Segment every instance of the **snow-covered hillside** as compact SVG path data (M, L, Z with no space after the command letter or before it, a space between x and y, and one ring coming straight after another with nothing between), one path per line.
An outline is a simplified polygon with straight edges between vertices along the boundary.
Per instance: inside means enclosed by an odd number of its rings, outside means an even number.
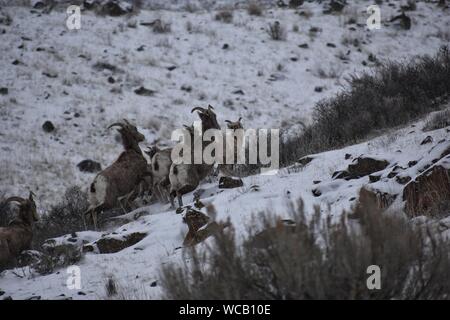
M229 218L238 236L244 235L253 222L253 218L265 212L277 213L283 218L291 218L287 213L289 204L300 198L304 200L306 211L311 213L314 205L319 205L324 212L338 219L344 210L348 212L355 204L360 189L364 186L372 190L397 196L391 208L403 207L402 192L404 186L395 177L388 175L398 167L409 168L399 172L399 176L411 175L413 179L429 165L443 165L450 168L449 154L440 161L434 161L445 151L450 151L449 127L428 132L421 131L425 122L421 121L400 130L396 130L367 142L341 149L314 155L312 161L305 165L297 165L283 169L275 176L254 176L243 179L245 185L241 188L228 190L219 190L216 184L203 184L202 202L206 205L212 204L217 211L216 221L224 221ZM117 253L103 254L88 252L77 265L81 268L81 290L68 290L67 285L68 274L62 269L55 273L44 276L37 275L26 268L6 271L0 279L0 288L15 299L24 299L38 296L44 299L72 298L77 299L106 299L105 285L108 278L113 278L117 283L122 298L155 299L162 297L159 278L161 265L172 262L183 263L183 239L187 230L181 215L169 209L169 205L163 206L156 204L148 207L144 207L119 218L129 222L109 231L99 232L79 232L75 235L69 235L56 239L55 244L67 243L82 245L84 239L86 247L105 236L119 238L136 233L146 234L143 240ZM369 176L349 180L332 178L334 172L345 169L359 157L367 157L389 161L387 167L376 174L381 180L372 183ZM444 235L450 237L450 219L440 221ZM191 193L184 197L185 204L192 205L193 197ZM421 144L428 135L432 142ZM320 190L320 196L312 190ZM408 163L418 161L413 165Z
M420 54L435 53L439 46L447 42L450 16L430 3L418 3L417 10L407 13L414 19L411 30L402 30L387 21L398 12L399 4L381 6L383 26L380 30L369 31L365 26L367 1L359 1L347 7L342 15L322 15L322 6L316 3L306 3L298 10L272 8L265 11L263 16L250 16L246 10L234 10L232 24L214 20L216 12L156 11L142 10L138 17L99 17L90 12L83 12L81 29L70 31L65 26L66 13L56 9L49 14L41 14L24 7L5 6L1 10L14 19L9 26L0 25L0 60L1 68L0 87L8 88L8 93L0 96L0 192L11 194L26 194L28 188L36 193L43 209L56 202L67 187L77 185L86 188L94 175L79 172L75 165L84 159L93 159L106 166L116 158L121 147L114 139L114 133L105 129L109 124L125 117L136 123L147 138L146 144L169 141L172 130L196 119L189 112L192 107L210 104L216 108L219 121L243 117L246 128L274 128L287 127L310 119L312 109L317 101L338 91L348 75L370 69L379 60L404 58ZM265 29L275 21L280 21L287 31L287 41L272 41ZM171 25L170 32L159 35L140 23L151 22L158 18ZM53 133L44 132L41 125L48 119L57 127ZM139 96L134 91L142 86L156 92L151 96ZM115 69L105 68L98 63L110 63ZM359 24L348 24L354 18Z
M337 93L350 75L370 70L380 61L409 59L417 55L433 54L450 40L450 15L432 3L418 2L416 10L407 13L412 19L412 29L404 30L387 21L399 12L401 1L381 5L382 29L369 31L366 27L366 8L372 1L353 1L340 15L323 14L321 4L307 2L298 9L267 8L262 16L253 16L243 9L234 9L232 23L215 20L216 10L185 11L181 1L173 1L177 10L143 10L137 15L117 17L99 16L89 11L82 12L81 30L68 30L65 24L66 14L58 8L47 14L21 6L4 6L0 11L13 19L11 25L0 24L0 88L6 88L0 95L0 195L26 195L30 189L37 195L39 211L44 212L60 200L66 188L76 185L85 190L95 175L80 172L76 165L84 159L93 159L105 167L117 158L122 148L113 130L107 130L108 125L125 117L136 124L147 140L141 146L170 144L171 131L197 119L190 111L191 107L213 105L220 123L242 117L246 128L289 128L300 131L299 122L311 122L314 104ZM243 187L227 190L219 189L217 181L200 184L202 202L215 208L217 221L230 220L238 236L244 236L250 223L264 211L286 216L291 203L302 198L308 213L316 206L336 218L353 207L363 186L387 197L391 208L404 207L402 194L405 184L433 166L450 167L449 126L424 133L426 118L356 145L309 156L308 160L280 170L276 175L243 177ZM86 250L78 265L81 271L81 289L72 290L67 287L68 275L63 267L47 275L40 275L27 267L7 270L0 274L0 294L15 299L106 299L105 284L110 277L116 280L123 298L161 298L160 267L168 263L183 263L183 241L187 228L182 216L165 204L156 203L115 218L114 226L100 231L83 231L53 239L49 245L70 244ZM338 173L364 157L387 163L375 174L341 180ZM138 236L138 242L115 253L99 253L99 242L106 238L121 240ZM286 40L273 41L267 32L268 24L279 21L287 33ZM171 26L167 33L155 33L148 24L157 18ZM441 220L443 235L450 237L450 219ZM45 132L42 127L45 121L52 121L55 131ZM193 205L193 192L183 197L184 205ZM149 89L144 95L134 92L141 88Z

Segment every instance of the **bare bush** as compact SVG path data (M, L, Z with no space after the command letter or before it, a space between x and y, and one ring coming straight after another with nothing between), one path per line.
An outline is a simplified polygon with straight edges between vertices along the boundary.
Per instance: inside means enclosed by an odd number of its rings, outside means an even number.
M275 21L274 23L269 23L268 29L266 29L267 33L268 33L272 40L281 41L282 41L286 40L287 36L286 30L284 27L279 21Z
M233 13L232 11L227 9L222 9L224 10L220 10L215 16L215 20L220 21L226 23L231 23L233 20Z
M247 10L248 14L251 15L258 16L262 16L263 14L263 9L262 4L259 3L255 1L251 1L248 3Z
M366 72L359 76L352 76L344 90L332 98L320 101L314 108L312 124L306 128L302 134L285 140L280 147L280 160L282 165L291 164L306 154L321 152L357 142L377 130L391 128L408 122L428 112L438 109L450 97L450 53L447 47L443 47L435 56L423 56L408 63L396 62L388 62L380 65L372 72Z
M450 267L449 244L439 236L415 227L407 221L396 216L384 214L366 199L361 202L352 214L354 223L347 221L344 214L339 222L333 224L330 218L321 217L320 209L316 208L312 217L307 218L301 201L291 207L291 221L283 221L267 212L263 215L263 231L249 230L249 235L243 245L239 244L231 228L216 235L212 245L202 252L193 249L188 253L189 263L182 267L172 265L164 266L162 272L162 284L166 299L253 299L257 300L268 299L448 299L450 295ZM367 286L367 268L372 265L380 266L381 289L369 290Z
M36 231L33 239L34 247L39 248L45 240L67 234L86 229L83 213L87 210L89 205L87 199L87 194L78 187L75 186L70 188L66 191L62 202L52 207L49 212L43 215L40 220L35 226Z
M439 129L444 128L450 126L450 108L438 112L434 114L431 118L427 120L423 128L423 131L430 131Z
M154 33L161 33L159 34L170 33L171 31L171 24L167 22L162 21L161 19L158 19L153 22L152 29Z

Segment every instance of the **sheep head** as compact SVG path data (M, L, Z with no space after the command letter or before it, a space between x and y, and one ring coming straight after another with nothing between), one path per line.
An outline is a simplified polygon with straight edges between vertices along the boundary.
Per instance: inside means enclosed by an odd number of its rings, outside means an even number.
M220 129L220 125L218 124L215 112L213 111L214 109L210 104L207 109L200 107L196 107L191 110L191 114L195 111L199 111L197 113L201 119L203 130L214 129Z
M150 147L152 146L148 147L148 149L144 151L150 158L151 160L155 154L159 151L161 150L156 146L152 147Z
M122 123L119 122L111 124L108 128L108 129L118 125L119 129L116 130L124 137L125 135L127 138L131 138L137 142L141 142L145 140L145 136L138 131L136 127L127 120L123 119L124 122Z
M12 202L18 203L19 207L18 221L31 225L34 222L38 221L39 219L37 212L36 204L33 197L34 194L31 191L28 199L23 198L15 196L10 198L6 199L5 204Z
M241 120L242 120L241 116L238 120L233 122L229 120L225 120L225 121L227 124L227 128L230 129L236 130L239 129L243 129L243 126Z

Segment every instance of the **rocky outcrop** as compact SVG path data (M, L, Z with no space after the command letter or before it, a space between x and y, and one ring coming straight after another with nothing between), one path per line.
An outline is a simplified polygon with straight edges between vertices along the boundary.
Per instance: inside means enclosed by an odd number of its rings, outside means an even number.
M139 242L147 236L147 233L137 232L119 236L112 234L107 235L92 243L88 244L83 247L83 251L88 252L96 252L101 254L108 253L115 253L134 245Z
M242 187L243 185L243 181L240 179L235 179L231 177L224 176L220 178L219 183L219 188L222 189L228 189Z
M430 216L439 213L441 208L450 202L450 166L436 164L416 177L416 178L405 186L403 193L403 199L405 202L405 211L409 217L415 217L421 215Z
M342 171L338 171L333 174L333 179L344 179L346 180L357 179L385 169L389 164L389 162L385 160L380 160L368 157L358 157L349 165L347 169Z
M83 172L93 173L98 172L102 170L101 165L101 164L97 162L90 159L86 159L78 163L77 166L80 171Z

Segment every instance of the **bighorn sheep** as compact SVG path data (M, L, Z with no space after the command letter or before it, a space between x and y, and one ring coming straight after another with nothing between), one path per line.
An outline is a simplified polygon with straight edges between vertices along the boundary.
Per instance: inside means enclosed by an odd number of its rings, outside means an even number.
M219 172L227 176L233 176L234 174L233 170L236 166L233 164L226 164L224 160L223 163L218 165ZM227 128L231 130L238 130L243 129L243 126L241 121L242 119L241 117L236 121L224 120L227 124ZM242 147L243 146L238 146L238 140L239 140L235 135L233 141L234 142L233 147L234 159L237 160L238 154L238 148ZM224 146L225 152L223 153L225 158L225 156L227 151L230 151L225 149L226 147L226 141L224 141ZM244 138L242 135L242 142L244 142Z
M39 219L37 212L35 202L31 191L29 197L30 198L26 199L19 197L10 197L5 201L5 205L10 202L15 202L19 204L19 211L17 217L12 220L7 227L0 227L0 270L3 268L13 264L15 259L22 251L30 249L33 236L33 223Z
M211 173L213 166L212 164L195 164L172 164L169 172L170 190L170 194L177 197L179 206L183 206L182 199L182 195L195 190L199 184L207 175ZM192 108L191 113L197 111L202 123L202 135L206 130L213 129L220 129L213 107L209 105L207 109L199 107ZM193 136L193 129L188 127L192 137L191 141L197 138ZM202 148L204 149L210 142L206 142L202 140ZM194 148L190 148L193 152ZM193 154L191 156L193 159Z
M120 206L124 207L137 196L139 186L142 182L144 177L149 174L146 160L143 155L139 145L145 138L142 134L138 132L137 128L124 119L124 123L115 123L109 126L108 129L115 126L120 128L117 131L121 134L124 150L115 162L98 174L90 186L89 193L89 200L90 204L89 208L84 215L91 215L95 227L97 230L97 214L103 210L115 208Z
M150 157L151 161L151 167L153 188L153 192L160 201L166 203L168 199L171 203L172 207L174 207L173 201L173 197L170 196L170 188L169 173L172 162L171 156L172 148L160 149L156 147L150 147L145 153Z

